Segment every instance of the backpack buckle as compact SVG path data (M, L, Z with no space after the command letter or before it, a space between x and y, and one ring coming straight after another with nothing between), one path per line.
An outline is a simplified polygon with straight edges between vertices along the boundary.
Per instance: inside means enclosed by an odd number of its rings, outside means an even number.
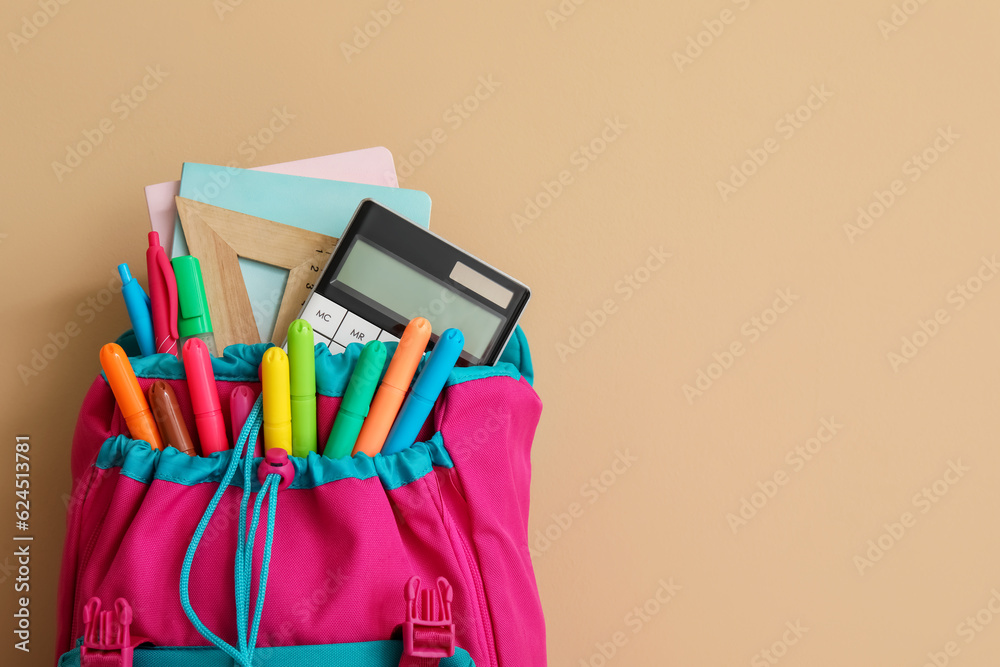
M93 596L83 608L84 634L80 650L80 667L86 667L90 662L97 661L107 664L105 659L110 652L120 652L120 667L132 667L134 646L143 643L147 639L140 637L132 637L130 629L133 618L132 608L124 598L119 598L115 601L114 610L101 611L102 601L98 598Z
M453 621L451 606L453 598L453 588L445 577L437 577L436 588L420 588L420 578L414 575L404 587L405 610L405 621L402 625L403 653L402 667L415 664L437 664L437 660L429 661L411 661L407 658L441 658L453 656L455 652L455 625Z

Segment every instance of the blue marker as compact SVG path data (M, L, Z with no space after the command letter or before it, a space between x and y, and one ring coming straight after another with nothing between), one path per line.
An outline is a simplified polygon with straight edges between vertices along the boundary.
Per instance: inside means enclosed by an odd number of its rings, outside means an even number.
M122 292L135 336L139 345L142 356L148 356L156 353L151 313L150 300L139 283L132 278L127 263L122 263L117 268L123 284Z
M387 437L381 453L386 454L396 453L411 446L428 416L450 373L461 353L464 343L464 336L460 330L452 328L445 331L439 338L424 367L406 398Z

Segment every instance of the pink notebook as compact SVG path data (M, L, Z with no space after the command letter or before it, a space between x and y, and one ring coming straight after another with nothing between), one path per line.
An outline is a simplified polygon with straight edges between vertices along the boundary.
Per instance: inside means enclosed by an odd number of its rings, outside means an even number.
M254 168L253 170L390 187L399 187L392 156L389 150L383 147L374 147L337 154L299 160ZM180 181L171 181L144 187L151 226L151 230L159 233L161 244L166 251L167 257L171 256L176 217L177 213L174 199L179 193Z

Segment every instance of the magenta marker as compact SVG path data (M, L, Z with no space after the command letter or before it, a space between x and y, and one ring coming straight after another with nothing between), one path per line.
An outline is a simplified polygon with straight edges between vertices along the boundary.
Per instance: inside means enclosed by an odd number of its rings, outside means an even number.
M230 410L232 422L232 439L235 447L239 441L239 437L256 400L256 395L248 386L238 386L233 389L230 396ZM263 451L260 430L258 432L254 448L254 457L263 456Z

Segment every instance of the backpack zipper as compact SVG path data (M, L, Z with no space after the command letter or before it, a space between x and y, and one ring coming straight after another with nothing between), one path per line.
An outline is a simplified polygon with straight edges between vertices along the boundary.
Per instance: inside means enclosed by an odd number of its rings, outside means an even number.
M476 591L476 598L488 646L488 656L491 667L498 667L493 626L489 613L485 595L481 572L469 544L461 530L451 530L457 522L448 507L441 486L441 479L435 473L435 481L438 487L438 493L441 504L443 516L447 517L449 532L457 536L465 557L466 564L470 571ZM458 491L450 479L452 489L457 495ZM467 519L466 523L472 524Z

